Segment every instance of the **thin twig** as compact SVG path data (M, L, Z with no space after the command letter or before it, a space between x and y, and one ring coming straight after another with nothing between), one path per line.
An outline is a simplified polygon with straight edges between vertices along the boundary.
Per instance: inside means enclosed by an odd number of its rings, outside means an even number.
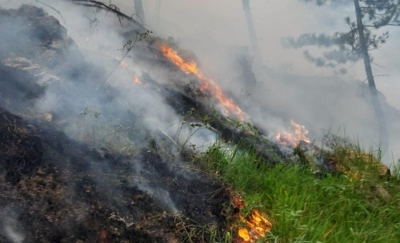
M66 23L66 22L62 15L60 11L59 11L53 7L49 5L38 0L35 0L36 2L41 4L45 6L50 8L59 14L62 19L64 23L65 25Z
M178 147L178 145L176 141L165 132L160 128L158 128L160 132L172 142Z
M127 48L126 51L123 56L119 61L118 63L110 73L109 73L101 87L105 86L107 82L111 76L116 70L129 53L133 47L139 39L139 35L137 34L135 37L135 38L133 42L130 47Z

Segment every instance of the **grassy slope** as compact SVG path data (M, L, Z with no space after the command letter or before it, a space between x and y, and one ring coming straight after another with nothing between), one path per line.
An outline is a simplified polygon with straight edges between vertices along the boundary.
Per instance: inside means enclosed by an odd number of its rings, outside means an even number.
M373 166L365 167L365 161L370 157L348 145L337 148L331 155L336 156L336 160L341 162L344 167L351 168L352 172L347 175L328 175L323 178L318 178L313 174L313 170L310 166L304 167L285 165L281 165L271 168L257 158L251 151L240 152L234 149L227 149L220 145L216 144L203 155L198 162L204 169L219 173L224 181L242 194L249 210L256 207L267 213L273 223L272 232L262 242L378 242L400 242L400 181L397 176L393 176L389 179L380 177L377 168ZM350 157L350 151L354 151ZM357 176L354 171L358 171Z

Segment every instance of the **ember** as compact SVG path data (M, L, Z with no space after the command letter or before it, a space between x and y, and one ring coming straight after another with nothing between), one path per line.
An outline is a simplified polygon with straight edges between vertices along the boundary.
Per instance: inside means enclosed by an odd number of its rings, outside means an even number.
M107 243L107 231L103 229L100 233L99 238L99 242L102 243Z
M196 76L202 83L200 90L203 92L207 90L219 101L219 103L223 105L225 113L230 114L234 114L239 120L244 121L244 113L232 100L225 96L220 87L216 83L216 82L211 79L207 79L201 72L197 67L196 63L192 61L186 61L181 58L177 53L177 52L172 49L165 44L161 46L161 50L164 56L170 61L178 67L187 74L192 74Z
M135 77L134 75L133 80L136 84L140 85L144 88L147 88L148 86L148 84L147 83L143 83L136 75Z
M240 209L244 207L245 207L242 197L238 194L236 195L232 198L232 202L235 208Z
M280 132L276 133L275 138L279 141L280 141L282 145L295 147L302 141L307 142L305 143L310 143L310 141L307 135L308 134L308 130L302 125L298 124L292 120L291 121L291 127L287 130L289 131Z

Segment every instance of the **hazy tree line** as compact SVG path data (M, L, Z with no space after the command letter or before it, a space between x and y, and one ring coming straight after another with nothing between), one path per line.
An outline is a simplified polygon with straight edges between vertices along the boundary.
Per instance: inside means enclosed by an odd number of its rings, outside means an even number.
M379 140L382 148L388 148L388 134L384 115L376 87L372 67L373 59L369 52L378 48L388 40L389 36L389 31L381 31L381 28L389 26L400 26L400 0L299 0L309 5L309 3L332 8L332 11L337 11L341 8L354 8L354 14L343 19L348 26L348 30L343 32L338 31L331 35L322 33L306 33L297 37L289 36L283 40L284 47L296 48L300 48L308 46L315 46L326 49L322 56L317 57L313 55L308 51L304 51L304 55L307 60L321 67L330 67L342 73L346 72L345 65L363 60L364 65L373 108L379 125ZM68 0L77 4L101 8L114 13L119 17L135 22L139 26L145 26L145 10L143 6L142 0L134 0L135 13L134 17L123 14L118 7L112 3L106 4L101 1L91 0ZM258 45L254 27L252 23L249 5L250 0L242 0L243 7L248 25L250 37L252 43L253 51L258 50Z
M400 26L400 21L399 17L400 11L400 0L355 0L351 1L347 0L299 0L308 3L312 3L320 6L331 7L334 12L338 8L350 7L354 8L354 15L346 17L344 20L350 29L344 32L336 32L332 35L325 34L309 33L303 34L297 37L290 37L284 38L283 43L285 47L299 48L307 46L316 46L327 49L322 56L318 57L314 56L306 50L304 53L305 58L310 61L321 67L339 68L340 73L346 72L344 65L362 60L364 65L373 108L379 124L379 139L381 148L388 149L388 134L384 115L376 87L373 72L371 65L373 59L369 52L378 48L388 40L389 36L389 32L380 30L381 28L389 26Z

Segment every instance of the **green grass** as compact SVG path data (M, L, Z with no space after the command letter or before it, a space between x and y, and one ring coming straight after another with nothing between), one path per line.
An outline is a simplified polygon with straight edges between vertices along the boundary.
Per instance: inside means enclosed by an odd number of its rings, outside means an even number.
M367 157L362 151L347 144L342 147L338 146L330 153L351 173L340 175L332 175L328 174L323 178L318 178L314 175L312 166L280 165L271 168L266 161L261 161L252 150L240 151L236 148L228 148L220 144L215 144L196 162L204 169L219 175L221 179L242 195L249 211L253 208L258 208L268 215L273 224L272 230L269 236L260 242L343 242L347 243L376 242L400 242L400 181L396 175L390 178L379 176L377 166L365 166ZM359 173L354 176L356 169Z

